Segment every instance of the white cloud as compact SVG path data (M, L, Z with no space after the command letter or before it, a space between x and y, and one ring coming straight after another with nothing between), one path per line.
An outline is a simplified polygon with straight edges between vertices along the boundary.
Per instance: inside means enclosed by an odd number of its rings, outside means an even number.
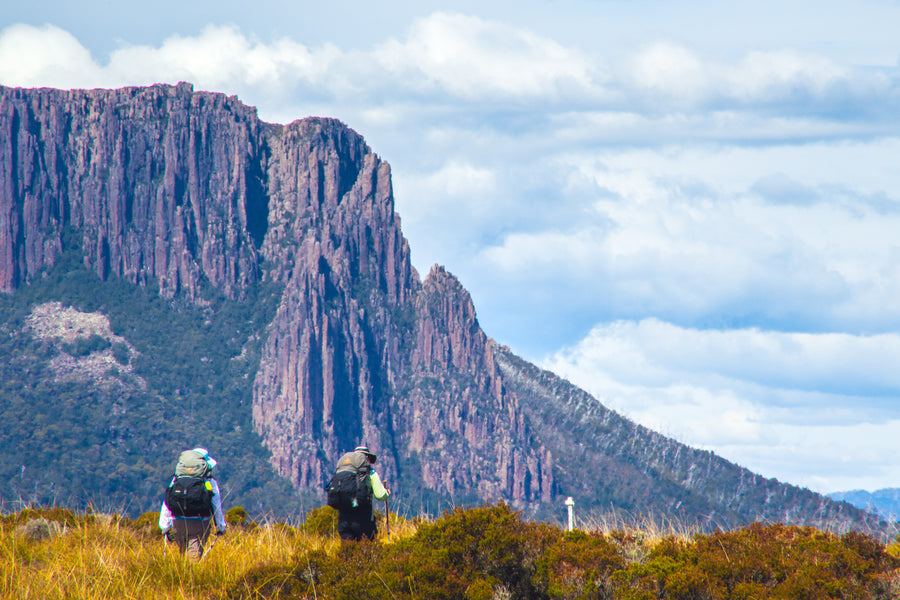
M722 134L735 131L730 120L695 122L713 102L721 115L731 110L743 113L781 103L789 114L843 110L870 111L869 117L880 121L896 112L896 76L841 64L819 55L788 49L751 51L732 63L712 60L673 42L657 42L613 56L599 57L524 29L468 15L438 12L414 21L403 38L391 38L367 51L341 49L330 42L313 49L284 35L266 42L247 35L236 27L209 25L193 36L171 35L158 46L125 44L111 52L108 64L100 64L78 40L58 27L9 26L0 33L0 56L6 56L0 71L0 80L7 85L44 85L71 87L135 85L186 80L201 88L242 94L245 100L269 106L291 102L295 105L326 96L332 106L350 107L382 116L400 106L413 113L430 105L448 107L443 118L458 119L461 111L486 111L466 118L475 126L497 126L491 120L499 110L521 110L543 120L549 105L563 114L572 111L581 125L593 114L645 113L667 127L694 128L693 137L715 135L715 127L724 127ZM619 126L633 132L634 124L619 120ZM649 123L651 133L660 124Z
M722 82L729 96L749 101L770 99L774 96L791 95L801 91L817 96L823 95L836 85L847 82L850 77L849 70L824 57L800 53L792 50L767 51L751 51L738 66L726 70Z
M707 382L712 378L739 381L769 387L817 392L839 391L845 384L864 396L868 391L880 396L886 393L900 395L900 369L896 368L896 357L900 355L900 333L860 336L843 333L793 333L750 329L728 330L704 330L684 328L653 319L646 319L639 322L620 322L596 327L573 351L557 355L568 363L579 362L592 371L600 365L619 380L629 383L676 380L690 383Z
M71 34L57 27L50 25L35 27L27 25L12 25L0 31L0 80L4 85L26 87L89 87L106 85L101 70L95 65L88 50Z
M889 106L896 94L896 70L884 67L868 69L853 65L844 65L824 56L789 48L750 51L739 61L729 63L701 56L683 46L668 42L656 42L639 50L620 66L620 82L635 89L635 94L628 99L667 113L706 111L711 107L737 109L781 105L787 114L865 112L879 105L893 113Z
M662 93L668 96L669 102L673 99L681 102L692 103L708 94L708 67L695 55L683 47L670 43L658 42L640 51L632 58L630 66L631 76L636 86L654 94Z
M260 85L267 88L301 82L318 85L327 84L329 71L341 53L334 47L329 45L314 51L289 39L280 39L268 45L248 39L235 27L208 26L196 37L173 36L166 39L160 47L138 46L126 47L113 52L107 70L123 78L132 77L145 80L171 81L175 79L190 81L203 88L215 90L229 88Z
M594 156L572 156L557 163L557 169L568 169L571 184L562 203L579 203L585 211L563 226L552 224L508 233L478 253L484 267L505 283L538 286L551 281L560 306L572 307L566 299L580 294L583 309L591 306L596 319L641 318L649 314L684 323L717 315L769 329L794 322L796 327L812 330L877 331L900 324L900 246L893 232L900 230L900 179L889 163L900 147L897 140L866 145L749 149L679 148L633 151L605 151ZM824 184L819 164L833 165Z
M523 30L461 14L435 13L414 23L406 40L385 42L376 52L381 64L399 80L409 82L410 87L426 90L432 87L468 99L491 98L552 98L568 93L595 93L594 65L577 51Z
M765 433L756 443L719 443L706 448L715 450L719 454L759 473L824 493L857 489L875 490L887 487L896 487L896 481L900 480L900 466L891 458L895 452L896 441L900 436L900 420L894 418L875 423L860 423L849 421L843 424L826 425L794 424L767 424L762 428Z
M285 37L268 44L248 39L236 27L208 26L197 36L170 36L158 46L127 45L112 52L106 65L100 65L72 35L52 25L38 28L26 25L15 25L0 31L0 80L7 86L49 86L67 88L113 87L189 81L198 88L229 93L243 92L261 97L262 93L250 91L256 88L264 92L288 93L298 86L321 86L331 91L349 85L341 76L334 76L334 65L343 55L331 44L313 51Z
M397 209L402 218L405 235L412 235L417 240L411 251L418 269L426 273L433 263L442 263L442 250L452 246L459 253L470 252L479 246L483 229L471 225L496 222L503 212L506 199L499 193L496 173L489 168L451 159L432 172L408 172L402 168L394 171L396 202Z
M426 185L435 190L439 189L444 191L448 196L461 197L490 193L494 190L496 183L494 174L488 169L468 164L463 164L454 161L447 164L438 171L428 177Z

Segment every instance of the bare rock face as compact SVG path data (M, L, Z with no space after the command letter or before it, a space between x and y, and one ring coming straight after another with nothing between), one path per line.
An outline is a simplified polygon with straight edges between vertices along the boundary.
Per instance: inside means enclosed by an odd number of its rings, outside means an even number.
M272 267L265 276L287 284L255 383L254 422L273 454L275 467L298 487L315 488L330 474L336 456L364 441L379 455L382 472L451 496L472 495L472 489L490 493L487 497L515 502L528 499L528 493L511 482L541 462L528 445L525 429L510 428L504 419L516 416L508 411L498 418L493 409L504 402L501 383L496 376L490 342L478 326L472 301L459 283L442 269L435 268L423 284L410 263L409 249L394 209L389 166L371 152L360 137L335 121L317 119L295 122L271 137L268 179L271 200L267 234L260 253ZM409 384L429 377L454 384L440 393ZM459 373L472 379L460 385ZM400 466L416 463L411 472ZM544 493L549 498L549 478Z
M430 488L454 497L464 497L475 490L477 498L521 502L552 499L554 489L552 457L543 445L535 441L516 397L507 391L496 361L497 344L484 334L478 323L471 298L457 279L436 265L430 272L416 301L415 343L407 373L413 388L408 392L409 401L395 408L397 428L408 433L405 448L408 456L419 456L423 466L423 478ZM438 460L422 460L433 456Z
M202 302L201 287L208 284L237 299L263 279L284 285L280 306L271 325L254 385L253 418L279 472L300 488L319 489L340 453L364 441L380 455L381 470L391 477L447 495L519 502L550 497L553 483L549 452L533 445L515 398L506 393L494 361L494 345L479 328L471 300L456 278L436 267L423 284L413 267L394 207L389 165L376 156L357 133L332 119L309 118L284 126L259 122L254 110L225 95L194 92L189 84L85 91L0 89L0 290L11 292L55 263L71 234L83 249L84 262L102 278L117 276L137 284L157 282L162 295Z
M10 291L50 265L61 251L63 229L70 225L79 231L87 264L104 278L113 273L138 284L156 278L164 296L180 293L195 299L201 277L230 294L258 280L258 239L253 239L255 203L266 203L259 182L261 127L253 110L224 95L192 93L191 85L109 90L76 91L3 89L0 95L0 257L0 290Z

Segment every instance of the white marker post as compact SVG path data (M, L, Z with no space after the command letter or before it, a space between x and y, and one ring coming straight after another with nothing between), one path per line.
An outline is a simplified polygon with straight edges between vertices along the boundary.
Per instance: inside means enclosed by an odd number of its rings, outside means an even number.
M574 531L574 520L573 511L575 503L573 497L568 497L565 502L568 512L568 531Z

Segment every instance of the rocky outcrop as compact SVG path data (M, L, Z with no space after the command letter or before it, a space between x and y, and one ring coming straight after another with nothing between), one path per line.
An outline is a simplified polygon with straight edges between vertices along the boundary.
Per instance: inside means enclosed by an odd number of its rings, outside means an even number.
M270 162L267 177L270 200L268 231L260 253L271 267L264 275L287 285L276 318L272 323L255 387L254 422L271 450L275 467L298 487L315 488L329 475L337 455L363 441L381 455L382 471L411 485L422 485L450 497L472 496L472 490L490 492L490 497L521 503L531 497L512 482L527 479L528 457L533 471L544 457L532 451L522 426L511 429L504 420L518 415L493 411L504 399L487 338L478 326L472 301L457 280L438 267L422 283L411 264L409 250L394 208L389 166L372 153L359 136L333 120L304 120L286 127L270 139ZM439 381L439 385L420 389L409 381ZM499 446L494 436L505 434Z
M139 377L134 376L131 362L137 352L125 339L112 332L108 318L100 313L84 313L56 302L49 302L34 307L26 320L25 332L34 338L48 344L57 350L57 354L50 360L49 365L57 380L74 379L94 382L103 387L134 387L146 390L146 383Z
M423 281L413 267L394 206L390 169L353 130L333 119L309 118L286 125L267 124L234 97L193 91L189 84L111 90L0 89L0 291L11 292L39 277L66 252L80 251L84 264L102 278L118 277L138 285L156 285L162 297L203 304L210 289L239 301L257 286L272 284L282 290L277 311L264 332L261 359L254 367L253 395L245 405L278 473L300 489L319 493L340 453L364 441L379 454L380 470L403 497L434 495L458 501L506 501L533 514L575 494L583 505L685 515L687 522L702 516L709 525L735 525L758 519L864 524L865 514L760 477L706 453L689 448L628 422L579 390L514 357L482 332L471 297L451 274L436 265Z
M225 95L194 92L189 84L110 90L0 89L0 289L8 292L41 275L73 241L83 248L84 262L102 278L120 277L137 284L158 283L160 294L202 302L204 285L237 299L263 279L285 286L276 317L269 326L251 400L255 427L270 450L276 470L300 488L319 489L340 453L364 440L381 455L382 470L402 485L426 487L449 497L481 497L521 503L536 498L549 499L553 485L549 453L531 444L530 433L514 398L505 393L493 359L493 344L478 327L473 304L460 283L442 269L435 269L423 284L413 267L394 207L389 165L376 156L359 135L336 120L309 118L283 126L260 122L254 110Z
M420 457L423 478L431 488L456 498L475 497L482 500L510 500L521 506L528 502L552 500L554 494L553 459L545 447L536 441L515 395L508 393L498 368L495 354L498 347L479 327L472 299L456 278L436 265L430 272L416 301L416 322L413 347L406 373L408 389L403 393L410 400L396 408L397 429L408 433L404 445L407 455Z

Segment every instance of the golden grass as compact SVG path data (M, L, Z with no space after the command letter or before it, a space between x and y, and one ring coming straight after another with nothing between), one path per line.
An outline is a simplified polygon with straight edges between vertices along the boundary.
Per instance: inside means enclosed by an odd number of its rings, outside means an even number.
M593 513L581 519L576 524L578 529L586 531L594 531L609 535L615 533L623 533L640 537L648 543L652 545L665 538L674 537L686 541L691 539L700 531L698 527L689 525L677 520L666 516L648 515L640 515L636 516L624 511L611 511L603 513Z
M333 538L306 534L294 528L276 524L244 530L232 528L199 563L192 563L180 555L175 544L166 544L158 532L150 535L123 524L94 522L78 524L67 528L62 534L41 542L32 542L17 534L13 526L4 526L0 534L0 598L47 600L73 600L176 598L188 600L221 596L246 571L255 567L289 562L298 551L321 550L331 554L340 543Z
M34 600L169 599L191 600L224 597L245 573L256 568L288 564L307 552L319 550L330 555L337 551L341 541L335 535L316 535L282 523L271 523L243 528L234 526L212 546L214 536L207 543L208 552L199 563L194 563L180 555L175 544L167 544L157 528L143 528L109 519L82 520L49 539L37 542L27 540L14 524L0 525L0 599ZM408 520L391 513L389 537L382 520L379 542L389 544L414 535L422 519Z

